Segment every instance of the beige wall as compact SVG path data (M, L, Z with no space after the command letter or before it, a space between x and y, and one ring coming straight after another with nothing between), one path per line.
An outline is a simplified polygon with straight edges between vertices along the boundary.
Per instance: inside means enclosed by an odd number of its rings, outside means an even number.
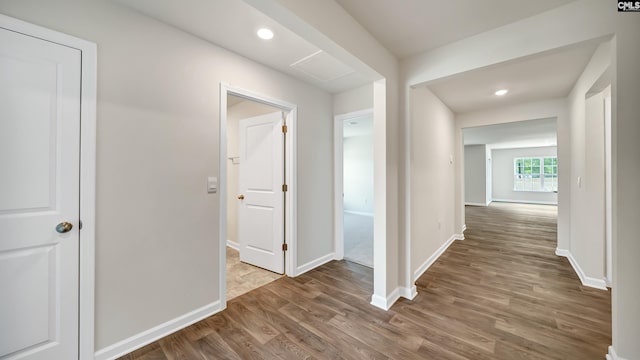
M199 39L106 0L1 0L1 13L95 42L98 48L96 303L96 348L103 348L219 300L218 288L219 228L218 195L206 193L207 176L218 176L219 82L224 82L298 105L298 240L298 258L301 263L332 253L332 199L316 189L332 182L332 100L329 94Z
M456 233L454 226L455 222L454 212L455 204L455 157L455 116L427 87L419 87L411 90L411 142L412 146L410 158L411 164L411 240L411 270L413 274L448 240Z

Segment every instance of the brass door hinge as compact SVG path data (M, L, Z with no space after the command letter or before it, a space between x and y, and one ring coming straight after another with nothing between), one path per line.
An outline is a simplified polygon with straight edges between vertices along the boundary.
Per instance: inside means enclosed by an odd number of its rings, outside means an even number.
M287 125L282 125L282 132L286 134L288 130L288 129Z
M288 250L288 246L285 242L283 245L282 243L282 249L283 251L287 251Z
M282 186L282 190L283 192L287 192L288 190L288 186L287 184L283 184Z

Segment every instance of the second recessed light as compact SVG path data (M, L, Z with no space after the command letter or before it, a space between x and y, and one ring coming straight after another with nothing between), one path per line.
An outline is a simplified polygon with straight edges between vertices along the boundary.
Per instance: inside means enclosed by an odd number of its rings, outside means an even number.
M499 90L495 92L495 95L498 96L503 96L508 93L508 90L506 89L501 89L503 90Z
M272 39L274 36L274 32L267 28L262 28L257 31L258 38L259 36L261 39L268 40Z

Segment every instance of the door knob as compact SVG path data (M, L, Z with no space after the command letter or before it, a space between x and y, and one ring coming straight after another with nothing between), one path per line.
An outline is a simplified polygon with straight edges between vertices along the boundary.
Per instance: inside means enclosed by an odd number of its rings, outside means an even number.
M245 199L244 195L239 195L237 198L240 200L244 200Z
M67 222L62 222L58 224L55 229L58 233L66 233L70 231L73 227L73 226L71 223Z

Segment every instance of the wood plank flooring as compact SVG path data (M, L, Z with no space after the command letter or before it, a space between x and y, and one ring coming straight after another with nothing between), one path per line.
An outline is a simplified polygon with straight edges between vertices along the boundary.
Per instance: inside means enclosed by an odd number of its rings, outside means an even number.
M567 261L554 255L556 231L555 207L506 204L495 204L487 208L468 207L466 241L456 241L417 282L419 294L414 301L400 300L387 313L368 304L372 290L372 269L344 261L330 263L297 278L282 278L229 301L226 310L121 358L126 360L205 359L482 359L603 359L611 342L610 292L583 287Z

